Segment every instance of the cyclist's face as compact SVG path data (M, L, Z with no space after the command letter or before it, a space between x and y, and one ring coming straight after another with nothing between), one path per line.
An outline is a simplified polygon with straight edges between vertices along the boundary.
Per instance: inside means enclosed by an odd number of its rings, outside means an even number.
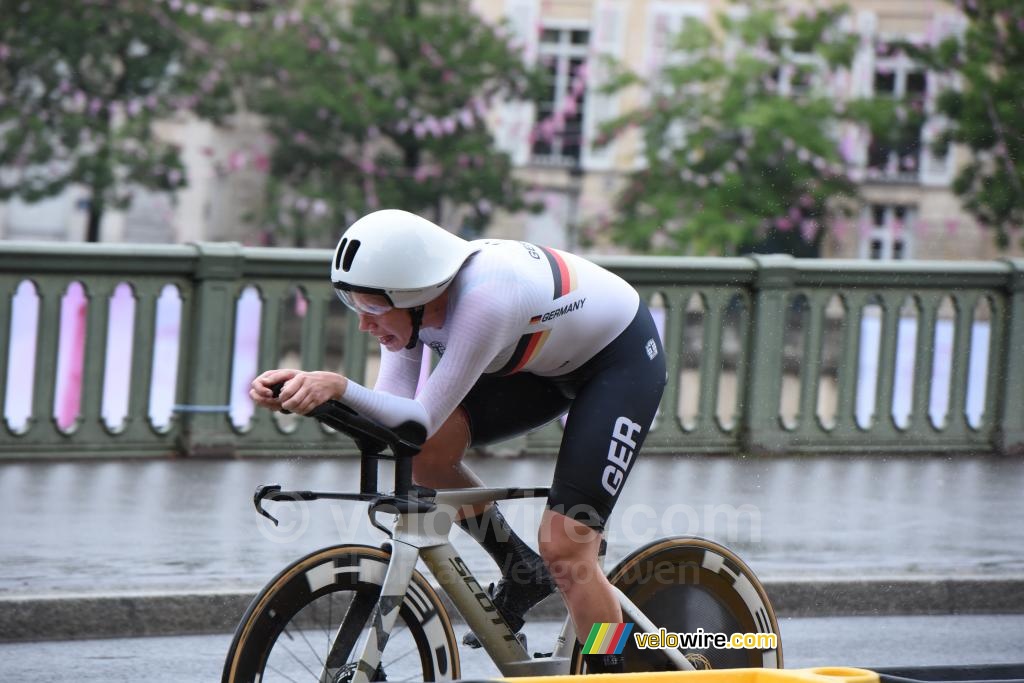
M412 333L412 324L408 312L403 309L392 309L377 315L364 312L359 313L360 330L371 334L376 337L381 344L390 351L399 351L406 345Z

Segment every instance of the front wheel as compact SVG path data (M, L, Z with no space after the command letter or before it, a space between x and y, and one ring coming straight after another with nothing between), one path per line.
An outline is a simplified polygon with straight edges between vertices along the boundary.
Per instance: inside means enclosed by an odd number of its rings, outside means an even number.
M367 622L380 595L391 553L370 546L342 545L316 551L287 567L254 598L239 624L226 659L222 680L226 683L269 683L273 681L320 681L329 651L346 658L347 663L331 673L331 680L342 682L352 678L362 646L373 626ZM373 680L453 680L460 676L457 646L449 618L435 591L417 570L413 576Z
M610 582L624 593L656 626L668 633L691 634L701 629L707 634L775 634L775 648L730 649L711 647L682 647L683 652L696 669L757 668L782 668L783 662L778 622L763 586L747 565L735 554L723 545L699 537L674 537L653 542L623 559L608 575ZM622 651L626 658L626 667L629 672L675 670L674 666L665 654L657 649L639 649L634 638L629 637ZM577 642L572 661L573 673L582 673L582 653Z

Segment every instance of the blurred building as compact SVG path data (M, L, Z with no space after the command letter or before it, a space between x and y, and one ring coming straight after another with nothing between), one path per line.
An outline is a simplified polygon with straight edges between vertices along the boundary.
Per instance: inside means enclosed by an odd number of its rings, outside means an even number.
M477 7L491 19L504 14L512 19L529 56L546 65L552 79L548 97L532 106L504 107L496 121L499 142L512 153L523 174L536 184L547 209L544 214L505 222L497 231L533 239L543 235L550 244L556 234L564 245L574 247L580 237L574 233L574 224L593 225L610 213L624 172L636 168L640 142L636 136L622 138L606 148L593 145L600 122L642 104L644 93L630 91L613 98L593 92L602 75L591 70L586 88L554 134L523 135L574 100L574 75L588 53L608 53L644 76L653 76L664 61L670 35L679 30L686 16L709 20L718 12L742 12L742 3L713 0L477 0ZM931 154L928 144L938 132L939 121L932 117L893 148L873 144L867 135L854 140L854 177L861 181L863 200L857 219L833 226L823 256L872 259L985 259L999 255L990 233L981 229L962 209L950 186L957 167L965 160L966 150L953 148L943 159ZM843 87L850 96L877 94L918 100L927 112L933 110L936 93L943 87L939 77L885 46L895 40L931 41L964 30L965 20L952 4L936 0L848 0L852 15L846 28L863 36L853 71ZM794 0L788 4L793 12L808 4Z
M500 217L492 226L491 235L526 239L573 249L590 242L597 251L615 250L601 234L578 235L579 226L597 226L610 215L625 173L637 167L640 141L628 135L604 147L594 145L601 122L643 104L644 93L634 89L612 97L595 91L603 76L594 60L581 72L590 54L608 54L650 77L665 61L671 35L680 29L686 16L710 20L715 13L743 11L726 0L473 0L474 9L490 21L508 17L528 59L540 62L550 75L550 87L540 102L498 105L490 118L500 147L508 151L545 210L540 214ZM936 135L938 122L931 118L893 149L872 144L867 135L854 141L854 174L863 184L863 202L858 219L833 226L823 255L867 259L980 259L998 256L991 236L963 212L949 185L966 152L955 148L942 159L930 153L928 142ZM255 122L241 122L232 130L215 130L207 125L185 119L165 122L162 133L186 146L191 185L173 204L161 195L141 195L127 214L110 213L103 227L103 240L139 241L237 240L252 243L256 238L243 216L262 193L261 147ZM882 94L918 99L928 112L941 85L938 77L884 47L897 38L926 41L964 29L964 19L951 4L938 0L847 0L852 12L847 29L865 37L854 69L845 85L850 95ZM13 202L0 209L0 236L7 238L82 239L85 217L74 191L34 206ZM793 12L807 3L791 0Z
M156 135L180 145L189 181L188 186L174 197L167 194L137 190L128 211L106 210L99 233L101 242L180 243L195 241L235 241L252 243L256 237L245 217L262 199L266 177L266 154L270 145L255 117L242 115L234 117L229 125L215 127L190 115L183 114L157 124ZM82 241L86 235L88 194L77 188L70 188L60 195L31 205L16 199L5 204L0 201L0 239L19 240Z

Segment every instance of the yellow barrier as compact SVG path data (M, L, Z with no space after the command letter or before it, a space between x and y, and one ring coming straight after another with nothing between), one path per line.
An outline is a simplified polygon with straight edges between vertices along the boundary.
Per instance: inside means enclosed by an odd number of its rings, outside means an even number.
M593 674L573 677L555 676L524 677L505 679L511 683L566 683L570 680L575 681L604 681L621 683L879 683L879 675L869 670L844 667L819 667L804 669L784 670L756 668L682 672L631 673L623 674Z

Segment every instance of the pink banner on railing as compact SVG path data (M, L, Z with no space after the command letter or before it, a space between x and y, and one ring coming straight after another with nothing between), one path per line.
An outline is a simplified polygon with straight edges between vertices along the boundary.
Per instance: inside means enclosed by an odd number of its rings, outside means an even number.
M61 316L54 413L59 428L66 431L71 428L80 412L81 401L88 304L84 289L80 283L74 282L69 287L61 305Z

